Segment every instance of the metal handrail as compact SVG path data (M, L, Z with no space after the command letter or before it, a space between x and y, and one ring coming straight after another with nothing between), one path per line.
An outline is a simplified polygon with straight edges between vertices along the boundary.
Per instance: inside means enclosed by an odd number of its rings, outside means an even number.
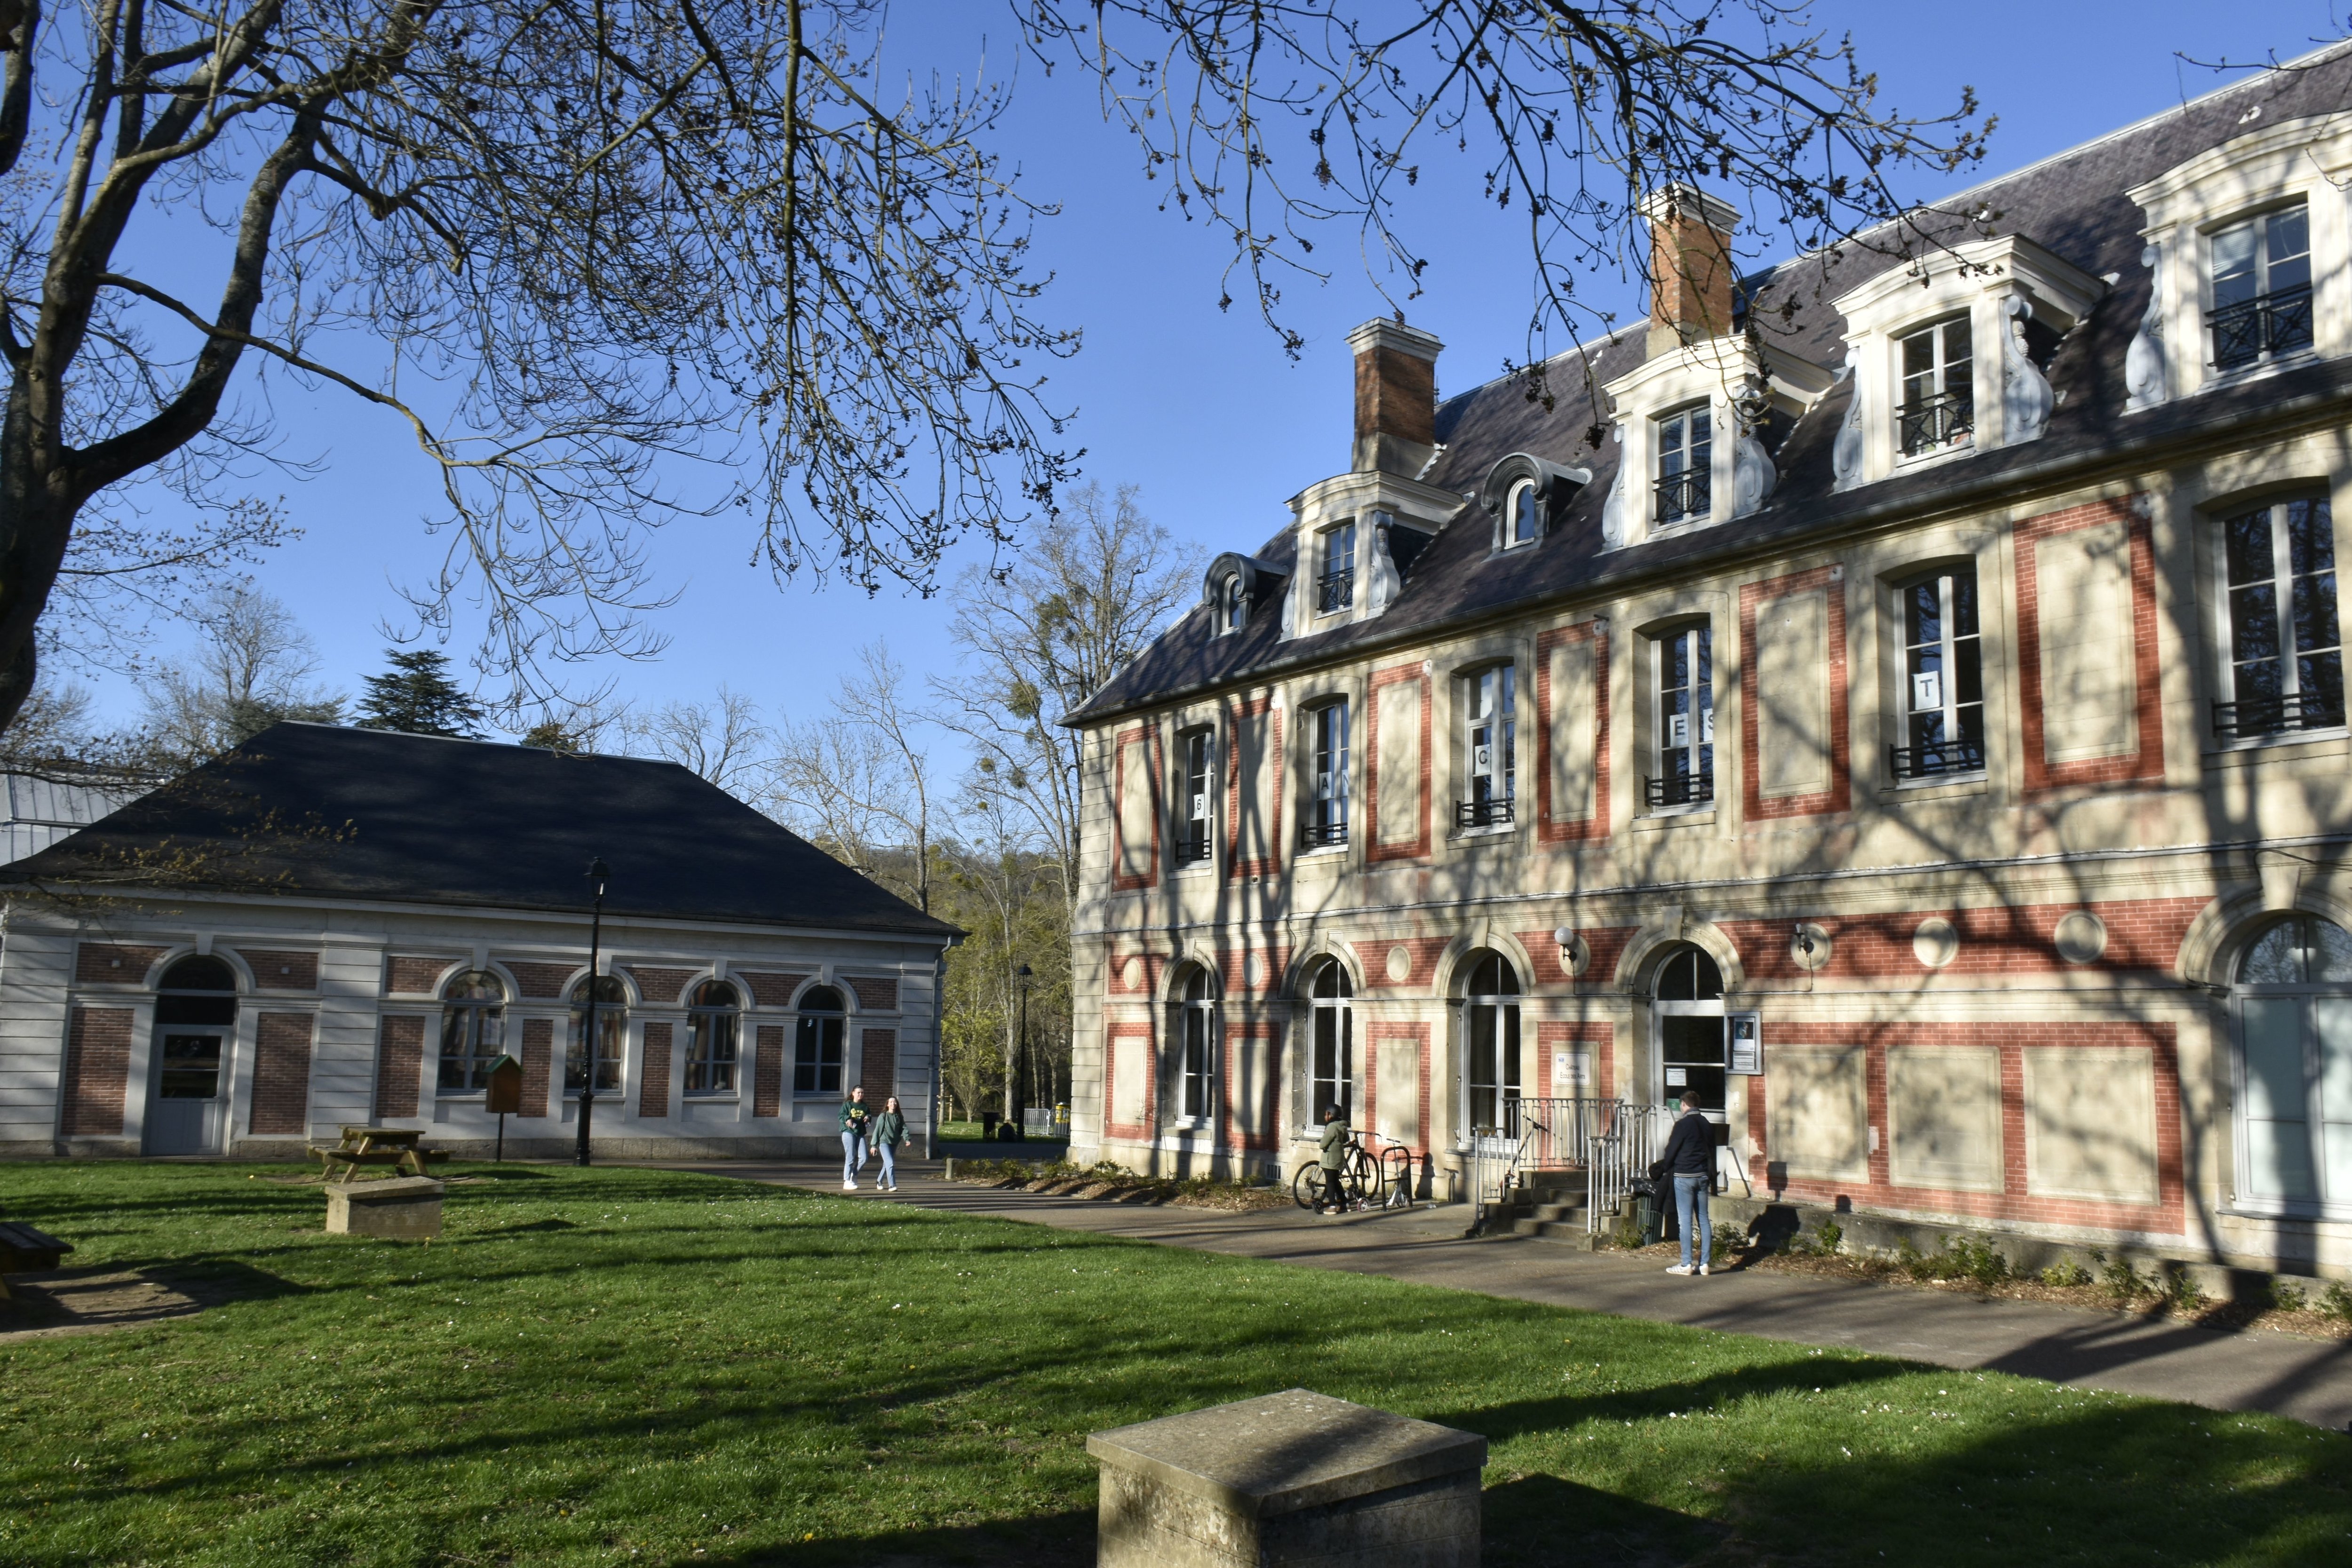
M1180 865L1211 859L1212 848L1208 833L1204 829L1196 833L1181 836L1175 840L1175 858Z
M1618 1100L1607 1102L1610 1111L1606 1130L1589 1143L1587 1220L1588 1234L1600 1234L1604 1215L1614 1215L1630 1197L1635 1174L1645 1176L1663 1147L1662 1130L1670 1128L1678 1108Z
M1890 773L1900 781L1985 771L1987 765L1984 749L1980 742L1965 741L1933 742L1912 748L1888 747Z
M1349 841L1348 822L1343 818L1333 822L1322 823L1308 822L1302 825L1301 834L1303 847L1313 847L1343 845Z
M2312 286L2305 284L2264 294L2207 312L2206 320L2211 331L2216 369L2229 370L2253 363L2264 357L2311 347L2314 342Z
M2212 720L2216 739L2225 742L2290 732L2296 730L2336 727L2346 723L2345 705L2340 696L2331 698L2323 694L2299 694L2245 699L2231 703L2214 703Z
M1645 796L1648 805L1654 807L1707 803L1714 799L1714 778L1711 768L1696 773L1668 775L1662 777L1645 777Z
M1654 483L1658 521L1672 522L1708 515L1711 510L1711 474L1706 468L1694 468L1678 473L1662 476Z
M1905 456L1914 456L1954 446L1973 434L1973 394L1946 392L1904 405L1898 414L1898 432L1902 450Z
M1515 822L1514 801L1508 796L1455 802L1455 827L1460 828L1481 827Z
M1351 605L1355 573L1352 567L1326 573L1319 579L1318 606L1321 613L1329 613Z

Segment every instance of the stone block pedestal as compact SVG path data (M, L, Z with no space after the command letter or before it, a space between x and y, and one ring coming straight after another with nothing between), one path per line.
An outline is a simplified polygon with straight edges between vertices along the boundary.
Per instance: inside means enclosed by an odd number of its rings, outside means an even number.
M328 1207L325 1229L331 1234L350 1234L408 1239L425 1239L441 1236L444 1182L426 1178L398 1177L362 1182L328 1184L324 1188Z
M1092 1435L1087 1451L1100 1465L1097 1568L1267 1568L1312 1563L1318 1568L1477 1568L1481 1544L1481 1472L1487 1445L1482 1436L1296 1389Z

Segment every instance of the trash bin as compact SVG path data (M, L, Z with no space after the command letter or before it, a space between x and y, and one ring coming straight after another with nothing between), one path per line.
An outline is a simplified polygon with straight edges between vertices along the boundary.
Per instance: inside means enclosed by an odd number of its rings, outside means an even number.
M1647 1181L1636 1184L1633 1190L1636 1202L1635 1216L1639 1245L1645 1247L1656 1243L1660 1238L1664 1217L1662 1214L1654 1188Z

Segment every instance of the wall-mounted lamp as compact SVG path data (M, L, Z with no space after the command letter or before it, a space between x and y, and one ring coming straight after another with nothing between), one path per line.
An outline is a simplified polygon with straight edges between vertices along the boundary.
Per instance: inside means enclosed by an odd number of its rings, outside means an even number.
M1589 947L1572 928L1564 925L1556 929L1552 934L1559 949L1559 962L1563 972L1572 980L1582 977L1589 964L1591 957Z

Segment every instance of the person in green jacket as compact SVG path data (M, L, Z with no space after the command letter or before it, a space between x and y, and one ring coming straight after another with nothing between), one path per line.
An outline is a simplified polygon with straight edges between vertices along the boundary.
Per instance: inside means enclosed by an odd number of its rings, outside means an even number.
M1324 1195L1316 1211L1319 1214L1328 1209L1344 1213L1346 1205L1342 1191L1342 1173L1350 1140L1350 1131L1342 1108L1336 1103L1326 1108L1318 1156L1318 1162L1325 1184Z
M863 1085L853 1088L840 1109L840 1127L844 1152L843 1187L845 1191L859 1190L856 1177L866 1160L866 1136L873 1114L864 1103Z
M898 1097L886 1097L884 1110L874 1119L869 1134L871 1147L878 1156L882 1166L881 1189L895 1193L898 1189L895 1175L895 1159L897 1149L907 1138L907 1123Z

